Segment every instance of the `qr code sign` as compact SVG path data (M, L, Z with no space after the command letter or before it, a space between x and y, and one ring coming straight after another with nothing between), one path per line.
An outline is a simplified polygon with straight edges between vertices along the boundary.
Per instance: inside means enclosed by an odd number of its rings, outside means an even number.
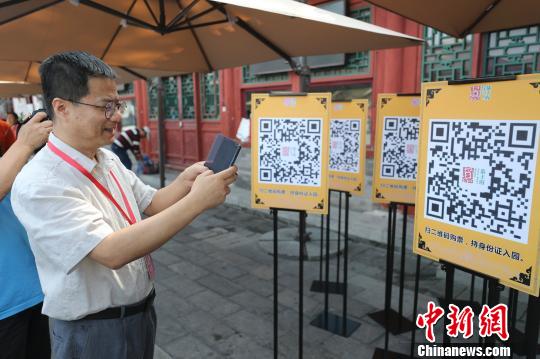
M322 119L318 118L261 118L259 122L258 140L259 148L259 156L258 160L259 170L258 179L259 183L300 185L309 186L321 186L322 152Z
M333 119L330 123L330 161L329 168L333 171L358 173L360 166L360 120L340 119Z
M429 125L425 211L425 217L521 243L527 243L533 194L538 143L537 136L538 121L525 122L490 120L475 121L467 120L430 120Z
M415 180L417 172L418 139L419 131L419 117L385 117L383 127L382 150L382 158L380 170L380 176L384 179L409 180Z

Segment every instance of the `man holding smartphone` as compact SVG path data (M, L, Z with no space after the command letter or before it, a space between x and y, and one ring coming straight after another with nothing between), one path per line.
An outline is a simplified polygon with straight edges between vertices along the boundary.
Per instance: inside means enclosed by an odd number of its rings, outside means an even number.
M215 175L199 163L185 170L168 186L157 191L141 182L134 173L126 169L113 153L101 147L112 143L125 106L119 99L113 70L101 60L85 52L67 52L51 56L42 63L40 70L46 109L53 122L53 132L46 147L21 171L13 186L13 208L27 231L45 295L43 312L52 318L52 336L53 358L60 359L76 356L95 358L153 358L156 322L153 305L154 291L153 287L154 269L150 254L162 245L204 211L223 203L236 176L236 166ZM142 221L141 212L150 217Z

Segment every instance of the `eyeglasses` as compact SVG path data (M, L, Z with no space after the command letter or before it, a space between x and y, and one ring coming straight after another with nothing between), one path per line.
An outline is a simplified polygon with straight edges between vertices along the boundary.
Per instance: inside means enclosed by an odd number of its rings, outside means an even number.
M117 111L121 114L123 114L127 108L127 104L124 102L118 101L114 101L108 102L103 106L96 105L72 100L67 100L73 103L80 104L97 108L104 110L106 120L110 120L116 111Z

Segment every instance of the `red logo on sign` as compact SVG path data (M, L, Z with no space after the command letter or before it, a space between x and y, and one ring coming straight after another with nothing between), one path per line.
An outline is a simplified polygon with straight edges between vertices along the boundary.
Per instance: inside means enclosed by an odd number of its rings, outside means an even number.
M480 100L481 94L481 87L478 85L473 85L475 86L471 86L470 95L470 99L474 101Z
M463 167L463 174L462 178L463 182L468 183L473 183L473 180L474 168L470 167Z

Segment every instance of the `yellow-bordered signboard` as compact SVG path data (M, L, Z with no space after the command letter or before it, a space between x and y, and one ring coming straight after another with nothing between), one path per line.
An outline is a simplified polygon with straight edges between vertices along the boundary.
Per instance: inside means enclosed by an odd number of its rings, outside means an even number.
M539 294L538 272L540 228L540 180L538 151L540 130L540 75L536 74L497 81L449 84L445 82L428 83L422 85L422 113L418 167L414 252L436 260L443 260L498 279L503 284L535 296Z
M377 203L414 203L415 199L417 167L418 139L420 120L420 95L379 94L378 98L376 130L372 193L372 200Z
M311 213L326 214L328 210L328 168L329 146L329 112L331 104L331 93L312 93L308 94L282 94L278 95L252 94L252 202L252 208L277 208L303 210Z
M346 102L333 102L330 111L330 146L329 169L329 185L330 189L338 190L348 192L354 195L361 195L364 187L365 159L366 146L365 142L366 134L366 125L368 106L368 100L362 100L359 99Z

